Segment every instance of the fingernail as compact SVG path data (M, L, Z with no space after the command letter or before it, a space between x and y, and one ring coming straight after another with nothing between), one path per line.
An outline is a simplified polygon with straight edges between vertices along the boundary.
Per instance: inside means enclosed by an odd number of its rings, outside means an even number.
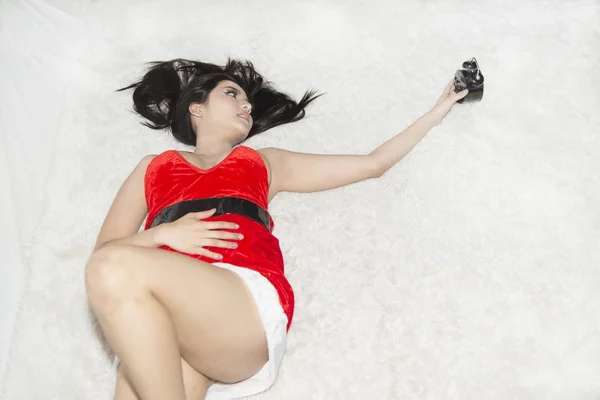
M241 234L239 235L238 236L239 239L243 239L245 237Z

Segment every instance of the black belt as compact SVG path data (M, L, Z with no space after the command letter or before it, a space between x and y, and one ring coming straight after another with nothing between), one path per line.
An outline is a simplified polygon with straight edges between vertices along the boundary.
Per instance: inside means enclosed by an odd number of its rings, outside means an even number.
M176 220L191 212L197 212L204 211L216 208L215 216L227 214L238 214L254 220L264 226L267 230L271 231L271 220L268 211L253 202L241 198L233 197L220 197L218 198L209 198L190 200L177 203L164 208L153 219L150 227L154 227L163 223L171 222Z

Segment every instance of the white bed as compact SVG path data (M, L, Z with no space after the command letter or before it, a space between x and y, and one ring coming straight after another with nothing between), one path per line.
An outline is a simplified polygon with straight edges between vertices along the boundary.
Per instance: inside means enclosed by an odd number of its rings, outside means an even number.
M297 98L307 89L315 88L327 94L310 106L304 121L275 129L247 142L251 147L278 146L297 151L328 153L366 153L403 129L429 108L464 60L476 55L486 79L486 92L481 103L459 105L410 154L380 179L317 194L282 194L270 204L290 280L296 291L296 313L279 379L260 399L550 399L591 400L600 398L600 178L600 3L596 1L408 1L385 5L362 1L144 1L6 0L0 3L1 188L2 230L0 363L2 399L111 399L113 378L110 364L89 323L82 277L83 267L108 206L124 178L142 156L177 146L166 133L147 130L131 112L131 94L113 91L140 76L147 61L186 57L222 64L228 56L250 59L276 86Z

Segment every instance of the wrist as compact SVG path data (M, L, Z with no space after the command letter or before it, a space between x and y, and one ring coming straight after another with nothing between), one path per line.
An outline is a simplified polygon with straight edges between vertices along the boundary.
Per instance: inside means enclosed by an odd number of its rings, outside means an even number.
M165 231L166 225L169 223L164 223L162 224L157 226L149 229L150 230L147 231L152 232L151 239L157 248L158 247L166 245L165 236Z

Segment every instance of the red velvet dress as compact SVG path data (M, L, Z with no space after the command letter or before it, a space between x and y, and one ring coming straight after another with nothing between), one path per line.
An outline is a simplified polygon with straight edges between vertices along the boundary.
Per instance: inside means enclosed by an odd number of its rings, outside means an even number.
M193 165L175 150L168 150L155 157L148 166L145 177L145 193L148 209L148 215L144 229L149 228L154 217L164 208L179 202L196 199L232 196L251 201L268 211L268 176L266 167L260 154L251 148L244 146L238 146L222 161L210 169L204 170ZM256 270L273 284L278 293L281 305L288 318L288 330L291 324L294 308L294 293L284 274L284 265L278 239L264 226L254 220L238 214L227 214L208 218L205 221L227 221L240 225L236 231L244 235L244 239L237 241L238 249L206 248L224 256L220 261L199 255L181 253L209 263L221 262ZM167 246L161 246L162 249L179 252ZM271 218L271 229L275 226Z

